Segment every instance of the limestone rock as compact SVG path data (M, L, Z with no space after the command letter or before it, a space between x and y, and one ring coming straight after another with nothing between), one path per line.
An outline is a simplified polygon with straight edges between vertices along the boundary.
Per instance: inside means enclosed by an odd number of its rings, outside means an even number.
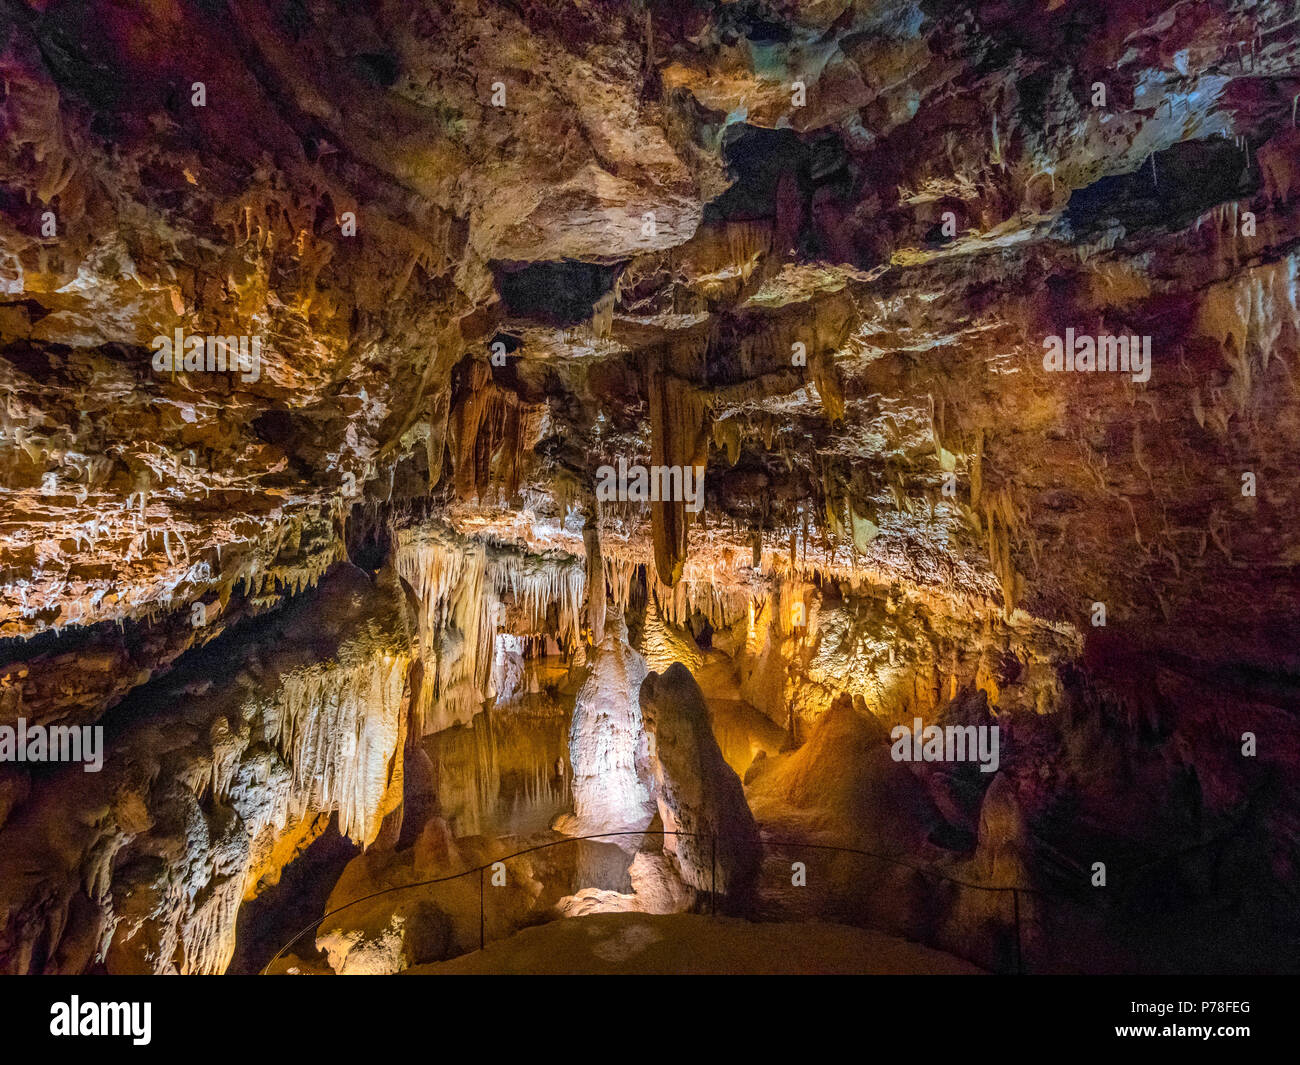
M655 796L665 831L682 831L682 836L666 835L663 849L674 857L684 881L699 891L715 891L736 906L743 906L752 887L759 857L759 834L737 775L725 762L712 733L708 709L698 686L685 666L675 662L663 675L651 673L641 686L639 701L648 735L653 736Z
M649 785L649 758L638 695L648 672L643 658L626 644L626 628L612 625L590 660L591 673L575 699L569 746L573 775L574 819L563 822L563 831L572 835L645 828L650 822L655 808Z
M374 839L384 815L400 801L401 748L406 717L405 676L412 658L411 640L390 573L376 582L349 566L337 572L280 622L272 651L232 643L219 684L203 683L203 694L188 692L183 675L148 695L163 710L143 717L112 740L102 772L86 775L78 764L43 778L0 831L0 847L32 871L23 881L0 878L1 955L9 972L80 970L97 958L115 972L222 972L233 954L236 911L247 893L272 880L296 849L291 842L323 813L336 813L345 831L364 844Z

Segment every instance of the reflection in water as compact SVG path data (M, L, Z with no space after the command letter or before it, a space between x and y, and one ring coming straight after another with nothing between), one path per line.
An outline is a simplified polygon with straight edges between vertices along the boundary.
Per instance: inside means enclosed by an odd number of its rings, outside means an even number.
M572 705L547 693L527 695L478 713L469 726L456 726L426 737L423 742L435 768L435 791L440 815L447 820L455 837L478 835L515 835L546 830L554 817L572 807L567 738Z
M422 743L434 766L437 809L450 826L453 837L523 835L547 830L555 816L573 810L572 782L568 738L574 699L550 686L559 678L552 674L546 687L492 706L476 714L469 725L457 725L425 737ZM726 762L742 778L760 751L770 757L779 753L787 738L784 730L748 703L733 699L708 699L713 731Z

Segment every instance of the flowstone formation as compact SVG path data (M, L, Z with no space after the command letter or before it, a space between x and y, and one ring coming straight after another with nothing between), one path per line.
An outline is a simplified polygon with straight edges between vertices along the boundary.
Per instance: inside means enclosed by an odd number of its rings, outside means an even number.
M1289 2L786 0L235 2L136 5L47 0L0 11L0 963L5 972L206 973L277 970L389 972L438 963L553 921L646 913L686 930L715 910L779 924L835 920L920 943L987 970L1208 971L1293 968L1300 819L1300 536L1295 525L1300 344L1300 34Z
M37 776L0 831L6 867L25 874L3 879L4 951L10 969L78 971L99 962L111 973L220 973L234 953L236 914L241 902L273 884L293 856L330 825L364 846L375 842L385 817L402 804L402 751L410 710L406 679L414 656L393 575L373 579L347 564L334 570L311 595L242 639L231 633L161 679L139 688L117 709L121 726L109 736L102 771L85 775L78 764Z
M574 814L562 827L571 834L646 828L654 811L654 799L648 784L651 758L638 697L648 674L644 659L626 643L626 628L610 632L589 658L591 671L575 699L568 750L573 772Z

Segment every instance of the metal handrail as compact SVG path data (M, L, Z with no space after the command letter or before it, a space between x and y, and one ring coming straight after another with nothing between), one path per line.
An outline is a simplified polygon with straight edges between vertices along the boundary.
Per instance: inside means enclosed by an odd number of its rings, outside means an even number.
M577 842L631 836L686 836L694 838L711 838L712 881L711 906L716 913L717 834L663 829L643 829L606 832L580 836L569 836L535 845L449 875L385 888L350 901L327 912L303 928L281 947L262 969L262 975L305 935L332 917L356 905L391 893L449 882L478 872L480 883L480 949L485 948L485 872L500 863L554 847ZM961 887L977 890L1012 893L1016 934L1016 964L1018 973L1022 969L1019 894L1023 892L1038 895L1048 894L1038 889L1016 885L990 885L973 883L898 857L841 845L809 843L805 841L762 838L758 839L760 846L786 847L854 854L882 861L948 882Z

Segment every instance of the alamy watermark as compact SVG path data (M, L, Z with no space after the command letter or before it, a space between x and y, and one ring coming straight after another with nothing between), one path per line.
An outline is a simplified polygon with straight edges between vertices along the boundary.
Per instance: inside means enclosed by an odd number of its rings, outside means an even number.
M25 718L19 718L15 725L0 725L0 762L34 763L55 762L83 762L84 772L99 772L103 765L103 726L28 725Z
M143 1046L151 1043L151 1003L82 1001L74 994L68 1002L58 1001L51 1004L50 1035L82 1037L89 1036L130 1036L134 1045Z
M1151 372L1151 337L1102 335L1096 336L1076 336L1074 328L1067 328L1064 338L1052 334L1043 340L1044 350L1043 369L1050 372L1118 372L1131 373L1133 382L1143 383L1149 380Z
M620 457L617 466L603 465L597 469L596 499L602 502L624 501L637 502L653 502L668 501L685 502L687 511L698 513L704 505L704 466L646 466L635 464L629 466L624 458Z
M260 337L239 336L187 335L178 326L171 337L159 334L152 339L151 346L154 350L153 369L159 372L239 372L244 382L256 382L260 376L262 342Z
M914 762L946 762L979 761L981 772L989 773L996 772L999 766L999 726L973 725L924 726L921 718L915 718L913 728L903 725L896 726L890 731L892 757L895 761Z

